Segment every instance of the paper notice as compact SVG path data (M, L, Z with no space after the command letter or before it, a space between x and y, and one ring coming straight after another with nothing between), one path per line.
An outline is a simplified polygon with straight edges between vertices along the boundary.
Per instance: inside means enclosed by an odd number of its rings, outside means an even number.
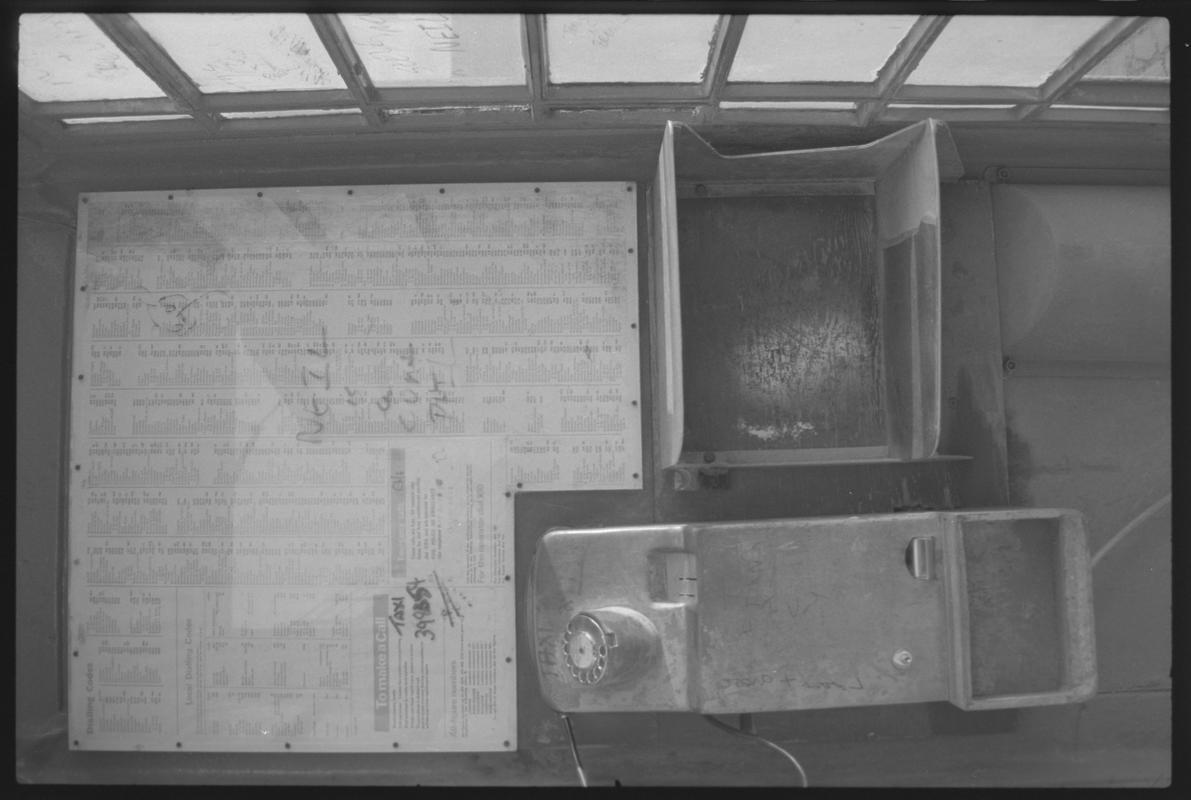
M72 408L69 593L71 742L79 749L274 751L506 750L516 748L516 626L513 587L513 494L519 490L638 488L642 486L635 195L631 183L586 183L306 188L89 195L80 207Z

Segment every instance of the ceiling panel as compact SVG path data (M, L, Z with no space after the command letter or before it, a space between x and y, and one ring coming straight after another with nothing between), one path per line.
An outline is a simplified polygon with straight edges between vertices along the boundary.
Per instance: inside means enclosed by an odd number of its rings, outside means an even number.
M302 14L202 14L150 13L131 15L205 93L343 88L344 84L308 17Z
M872 82L917 18L911 15L749 15L729 77L733 82Z
M704 76L718 19L717 15L565 15L551 14L546 16L546 32L550 82L558 84L575 83L698 83Z
M379 87L422 86L485 86L526 84L525 68L521 45L521 19L517 14L428 14L339 14L340 18L374 84Z
M164 92L103 34L84 13L22 14L19 20L18 86L31 98L41 102L164 97Z
M1082 45L1112 18L1107 17L1006 16L959 16L952 19L925 54L908 80L908 85L953 85L1038 87Z

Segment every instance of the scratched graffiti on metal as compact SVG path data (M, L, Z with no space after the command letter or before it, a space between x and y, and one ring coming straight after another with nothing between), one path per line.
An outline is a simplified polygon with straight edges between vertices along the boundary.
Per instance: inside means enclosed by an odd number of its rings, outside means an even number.
M885 444L880 301L872 197L843 197L740 197L681 201L679 214L688 449L712 450L859 447Z

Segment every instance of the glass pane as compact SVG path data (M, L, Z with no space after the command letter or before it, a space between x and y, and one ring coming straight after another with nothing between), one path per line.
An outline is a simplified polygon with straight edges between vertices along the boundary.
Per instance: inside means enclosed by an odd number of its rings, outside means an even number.
M1086 78L1107 79L1145 78L1170 80L1170 47L1169 24L1165 18L1154 18L1141 27L1136 33L1120 45L1102 61L1086 74Z
M19 21L19 62L18 81L20 89L36 101L66 101L163 97L163 91L107 38L91 20L81 13L22 14Z
M729 77L730 82L872 82L916 20L915 16L871 16L749 15Z
M526 79L521 44L520 16L512 14L429 14L343 14L339 15L373 83L378 87L466 85L470 86L523 85Z
M531 109L528 105L514 104L510 105L475 105L404 107L387 109L387 113L393 116L408 115L459 114L487 113L528 114Z
M856 103L840 101L720 101L720 109L771 109L775 110L782 109L818 110L852 110L856 108Z
M344 84L308 18L301 14L193 14L151 13L132 16L169 54L204 93L344 88Z
M134 122L190 119L190 115L182 114L164 114L158 115L120 116L73 118L63 118L63 122L70 125L100 123Z
M1083 44L1112 18L1107 17L995 16L953 17L922 59L908 81L912 85L968 85L1038 87Z
M220 112L221 116L229 119L246 118L270 118L310 116L360 114L359 109L289 109L287 110L247 111L239 112Z
M927 109L939 111L981 109L999 109L1003 110L1016 107L1011 104L926 104L904 103L891 103L887 108L896 109Z
M546 16L549 80L553 83L696 83L703 79L718 18L714 15L585 15L551 14Z
M1170 109L1166 107L1150 106L1137 106L1077 105L1055 104L1049 108L1059 110L1102 111L1160 111L1164 112Z

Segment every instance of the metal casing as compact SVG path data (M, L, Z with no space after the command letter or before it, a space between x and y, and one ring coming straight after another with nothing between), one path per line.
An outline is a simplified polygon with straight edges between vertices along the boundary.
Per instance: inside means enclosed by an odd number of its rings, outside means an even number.
M1096 676L1089 565L1081 515L1069 510L1008 509L553 531L541 540L532 568L529 621L543 696L561 711L683 711L737 713L949 700L962 708L993 708L1081 701L1094 693ZM640 612L657 631L657 654L631 681L581 685L567 670L561 634L576 614L619 605Z

